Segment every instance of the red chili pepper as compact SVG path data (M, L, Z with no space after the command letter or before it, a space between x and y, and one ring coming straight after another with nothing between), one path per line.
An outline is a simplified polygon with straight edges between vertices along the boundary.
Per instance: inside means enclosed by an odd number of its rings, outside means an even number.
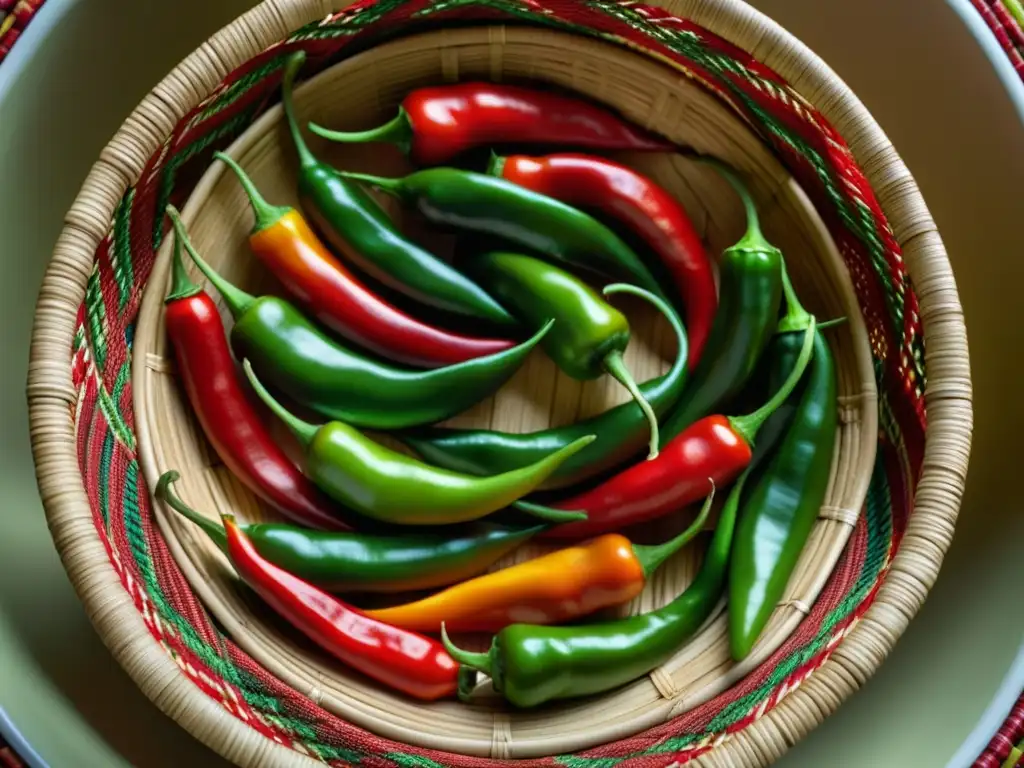
M654 519L673 512L706 496L713 487L724 487L738 476L751 462L754 439L763 423L791 394L811 359L816 324L812 319L798 360L789 377L768 402L754 412L741 417L709 416L694 423L668 443L657 457L637 463L595 487L551 506L585 512L588 516L586 520L562 525L541 534L541 538L584 538Z
M334 657L381 683L418 699L431 701L456 694L459 674L458 666L439 642L414 632L397 628L372 618L262 558L231 515L222 517L227 540L228 556L240 577L272 608L297 629Z
M189 279L181 259L181 241L176 235L172 266L172 286L165 300L166 327L174 350L178 373L193 409L208 439L229 470L251 490L297 523L320 529L351 529L336 516L337 507L305 477L274 440L240 383L220 315L211 297Z
M336 132L311 123L310 130L323 137L345 143L379 141L397 144L417 165L428 166L446 164L463 152L476 147L511 143L520 144L570 145L589 149L651 151L674 151L673 143L634 128L610 111L577 98L517 86L477 82L416 89L406 96L396 117L382 126L363 132Z
M492 158L488 173L576 207L593 210L623 222L657 254L671 273L684 304L689 344L688 368L694 370L709 335L718 305L718 300L711 261L686 211L665 189L630 168L609 160L584 154L563 153L537 157L518 155Z
M327 327L382 357L426 368L444 367L513 348L515 342L505 339L471 337L441 329L422 322L383 300L357 279L327 248L299 212L295 208L269 205L239 166L228 156L218 153L217 157L227 164L237 175L250 200L255 216L255 223L248 239L251 249L285 286L295 296Z

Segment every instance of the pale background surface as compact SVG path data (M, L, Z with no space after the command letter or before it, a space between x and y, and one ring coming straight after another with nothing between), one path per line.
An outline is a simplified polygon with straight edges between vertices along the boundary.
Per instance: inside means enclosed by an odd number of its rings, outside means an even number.
M1021 333L1011 317L1024 276L1024 253L1019 238L1024 182L1024 101L1016 112L1001 81L958 15L940 0L753 0L817 52L845 79L872 111L916 177L947 244L958 278L970 334L976 399L976 433L968 491L953 547L930 599L885 664L858 694L782 760L782 766L938 766L947 764L978 723L1016 657L1024 631L1024 612L1019 611L1019 544L1024 534L1024 517L1018 512L1015 475L1020 463L1014 440L1024 429L1024 411L1015 407ZM98 151L147 89L201 40L249 6L251 0L132 0L50 0L21 41L25 53L45 37L48 43L26 59L16 48L0 78L0 346L8 353L0 373L0 485L6 519L0 537L0 704L42 758L53 766L226 766L150 705L109 656L86 619L66 579L46 531L33 480L23 393L32 303L62 217Z

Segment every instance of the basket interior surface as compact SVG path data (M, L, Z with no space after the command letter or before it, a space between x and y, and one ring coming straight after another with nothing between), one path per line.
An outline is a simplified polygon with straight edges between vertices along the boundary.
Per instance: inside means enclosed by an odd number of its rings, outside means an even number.
M840 425L827 499L784 598L752 655L738 666L729 660L724 606L670 662L647 677L605 696L524 712L503 708L495 702L418 704L389 693L321 653L280 622L239 584L229 564L199 529L157 503L153 510L172 553L196 594L232 638L270 672L328 710L379 735L418 746L491 757L532 757L588 748L650 728L706 702L748 674L780 647L810 610L834 568L863 507L877 454L877 395L870 342L851 278L832 237L803 190L742 118L699 85L651 59L610 44L558 32L510 27L480 27L422 33L377 46L315 75L295 91L299 118L341 129L364 129L390 118L407 91L421 85L475 79L540 83L582 94L695 151L723 159L741 171L755 195L767 238L781 248L800 299L822 320L845 316L849 321L826 333L837 361ZM168 468L183 472L178 490L190 504L208 516L229 509L249 521L276 517L229 474L206 444L174 374L164 330L162 301L168 286L170 239L160 250L142 302L134 343L133 391L141 468L151 488ZM587 417L627 398L607 377L581 385L558 371L538 350L499 394L449 423L524 432ZM227 279L252 292L279 291L246 245L253 218L235 177L216 162L202 176L182 210L196 249ZM715 172L682 155L616 155L653 178L684 203L712 255L738 240L744 229L743 209L733 191ZM229 149L272 203L296 205L295 158L279 106L266 111ZM640 381L662 374L670 364L676 346L667 324L639 300L621 301L634 329L626 360ZM700 537L657 572L643 593L622 613L639 613L665 604L695 576L707 538ZM391 147L332 145L306 135L315 153L337 167L396 176L411 169ZM639 541L660 541L689 522L693 514L687 512L630 534ZM425 232L386 200L389 210L440 254L449 246L448 239ZM498 567L538 555L544 546L530 544Z

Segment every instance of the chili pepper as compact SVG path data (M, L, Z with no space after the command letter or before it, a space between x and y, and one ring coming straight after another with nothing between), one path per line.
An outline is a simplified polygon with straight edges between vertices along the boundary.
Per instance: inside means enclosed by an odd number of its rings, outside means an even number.
M551 624L568 622L608 607L625 604L641 593L648 578L665 560L677 552L700 532L708 515L714 493L712 489L696 521L682 533L659 546L643 546L634 544L621 534L606 534L582 544L559 550L512 567L478 577L412 603L366 612L377 619L403 628L436 633L443 623L447 629L459 631L496 632L514 623Z
M222 279L195 251L176 212L168 210L190 257L218 290L235 320L230 336L236 356L251 358L265 377L298 402L330 418L339 418L355 426L385 429L396 429L437 422L462 411L494 392L510 378L551 326L540 329L532 338L511 349L488 356L429 371L407 371L363 357L330 338L291 303L276 296L254 297Z
M387 123L374 129L360 132L341 132L310 124L313 133L334 141L347 143L384 142L396 145L419 165L437 165L449 162L465 151L478 147L504 143L559 145L611 150L674 151L671 142L638 130L609 111L578 98L512 85L476 82L419 88L408 94L401 104L397 116Z
M297 50L286 61L282 85L282 100L286 118L298 156L298 188L301 204L322 236L340 253L381 283L422 303L463 316L479 319L504 327L512 327L516 323L506 310L476 284L433 254L404 237L377 202L361 186L342 177L329 165L318 160L309 149L298 126L293 106L292 91L295 77L305 60L305 53Z
M359 173L341 172L341 176L371 185L418 209L430 222L453 229L497 237L503 241L596 273L630 282L666 299L659 283L635 253L606 226L589 215L563 203L499 178L453 168L442 167L418 171L401 178L386 178Z
M316 531L282 523L257 523L239 526L261 557L308 583L331 592L394 593L428 589L445 586L482 574L492 565L544 529L544 525L521 529L495 527L463 535L450 536L408 535L400 537ZM227 535L221 526L187 506L169 487L180 477L178 472L171 470L161 476L154 495L202 529L215 545L227 553Z
M725 486L749 466L756 437L765 420L787 400L808 365L813 349L815 322L811 319L797 365L771 399L754 412L739 417L709 416L696 422L667 444L656 459L640 462L592 488L554 505L554 507L586 511L587 520L558 527L544 534L544 538L581 538L651 520L672 512L699 499L707 492L706 481L710 476L717 486Z
M729 575L729 630L731 652L736 661L745 658L750 652L784 593L797 562L820 511L827 490L837 430L837 389L834 360L828 344L820 330L815 330L813 356L789 426L772 456L753 477L749 494L745 497L736 533L735 547ZM782 332L783 337L797 336L796 330Z
M189 279L181 257L181 239L175 236L170 290L165 299L166 328L174 350L177 371L195 415L214 450L231 472L256 495L296 522L317 529L346 529L351 527L337 516L340 510L301 473L275 441L250 402L237 376L220 315L211 297Z
M471 261L470 270L485 286L531 328L540 328L551 319L555 320L554 328L541 340L541 346L564 373L578 380L591 380L606 372L618 381L630 394L647 419L650 437L649 456L654 457L658 452L658 418L638 387L623 358L631 336L628 319L586 283L564 270L532 257L508 252L493 251L479 254Z
M458 363L509 349L515 343L506 339L476 338L441 329L422 322L383 300L364 285L330 253L298 211L289 207L270 205L235 161L219 151L215 156L231 168L249 197L255 216L254 226L249 238L251 249L294 296L323 324L340 335L381 356L404 363L429 368Z
M660 259L672 277L683 303L689 340L688 366L692 370L698 364L715 317L718 300L714 274L709 257L685 209L663 188L648 178L626 166L607 159L583 154L563 153L539 157L516 155L505 157L493 155L487 173L586 211L594 211L621 222L640 238Z
M455 647L442 625L442 641L451 656L466 670L477 670L491 677L494 689L513 705L523 708L533 707L552 700L578 697L612 690L635 680L668 662L678 650L708 619L719 602L724 586L739 498L746 476L740 478L728 497L697 577L680 595L660 609L624 619L580 626L549 626L521 623L507 627L496 635L488 653L471 653ZM472 687L472 676L460 674L459 697L468 700Z
M257 395L299 440L306 454L306 474L328 495L373 519L404 525L442 525L478 519L509 505L552 522L586 518L581 513L556 510L519 500L547 477L560 463L593 440L595 436L589 436L527 468L487 478L469 476L430 466L375 442L347 424L337 421L318 426L302 421L274 399L257 378L247 358L242 365Z
M780 251L766 240L761 232L755 204L743 183L727 166L710 158L703 158L730 182L742 199L747 214L747 231L739 242L724 251L720 263L720 285L719 304L710 335L700 362L694 370L676 410L669 414L662 425L662 442L671 440L694 422L714 412L739 393L748 382L777 326L782 292L782 256Z
M437 641L416 633L393 627L372 618L263 558L236 522L233 515L221 515L227 542L227 554L238 575L273 609L303 634L337 659L383 684L418 699L431 701L452 696L459 686L459 667Z
M446 428L426 428L400 438L427 461L453 470L484 476L519 468L527 465L587 434L598 434L598 440L569 459L542 485L542 489L558 488L578 484L612 468L634 456L642 447L648 421L635 402L626 402L588 419L568 425L525 434L493 431ZM669 321L677 337L678 351L673 365L665 375L640 385L640 390L659 419L676 403L686 382L687 366L687 339L685 330L676 313L662 300L633 286L613 285L605 288L605 294L623 292L638 295L654 303Z

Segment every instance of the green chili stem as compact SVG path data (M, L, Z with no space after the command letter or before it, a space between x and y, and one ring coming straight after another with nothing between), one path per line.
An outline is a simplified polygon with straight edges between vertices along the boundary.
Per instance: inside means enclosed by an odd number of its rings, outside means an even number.
M235 173L249 200L253 210L255 218L253 229L254 234L270 227L291 211L288 206L273 206L263 197L250 178L235 160L222 152L214 152L215 158L223 162Z
M847 316L842 316L816 325L819 330L826 330L831 328L840 326L847 321Z
M250 309L255 302L256 298L229 283L209 266L196 251L190 240L177 210L173 206L167 205L166 212L174 224L176 235L181 241L192 260L219 292L223 298L231 314L236 320L243 314Z
M343 143L376 142L385 142L397 145L405 154L410 151L413 138L412 128L405 109L400 107L397 115L388 122L369 130L350 132L344 132L328 129L312 122L308 124L309 131L321 137L333 141Z
M648 459L653 459L657 457L659 452L658 448L660 440L659 427L657 416L639 388L624 361L621 350L613 350L604 357L603 364L608 373L624 386L642 410L650 425L650 431Z
M804 343L799 357L792 372L783 384L770 400L754 412L740 417L729 417L730 425L749 445L753 446L758 430L777 408L781 406L794 390L807 367L813 353L814 338L816 331L816 322L812 315L811 321L805 332Z
M506 162L506 158L492 151L489 160L485 173L492 176L498 177L502 176L504 167Z
M740 198L745 210L747 221L747 229L743 237L729 249L750 250L777 250L763 235L755 202L747 187L733 168L724 162L709 156L701 156L699 160L714 168L734 189Z
M492 672L493 658L491 653L471 652L458 648L450 639L447 633L445 623L441 622L441 640L446 650L453 659L461 664L483 673L493 678Z
M399 178L387 178L363 173L344 171L339 171L337 174L343 178L363 183L376 188L388 194L401 199L404 195L403 180Z
M710 512L716 489L713 478L708 478L712 489L704 502L697 518L687 529L669 541L655 546L631 545L634 553L642 568L645 578L649 578L652 573L667 559L673 555L689 542L701 531Z
M181 253L182 243L176 226L172 259L172 280L169 293L165 297L165 304L175 300L187 298L201 293L201 287L191 280L185 268Z
M320 164L309 149L303 137L295 115L292 94L295 77L305 62L306 56L305 51L295 51L286 62L282 82L282 104L300 163L305 168L310 168Z
M787 308L786 313L778 325L777 332L801 331L806 329L811 320L811 316L802 306L790 280L784 260L781 265L782 284Z
M269 393L256 376L249 361L246 357L243 361L244 371L252 386L261 400L269 407L274 414L279 417L300 441L307 448L320 428L304 421L288 411Z
M160 477L154 493L156 498L166 503L176 511L201 528L222 551L227 551L227 541L226 534L223 528L212 521L204 517L184 503L171 489L170 485L180 479L180 473L174 470L169 470Z

